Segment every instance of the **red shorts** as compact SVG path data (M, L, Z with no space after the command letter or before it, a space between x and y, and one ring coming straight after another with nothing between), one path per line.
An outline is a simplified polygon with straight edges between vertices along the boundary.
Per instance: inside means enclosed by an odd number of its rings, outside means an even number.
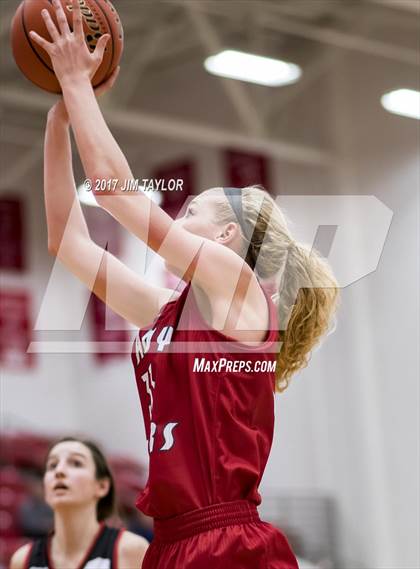
M260 520L256 506L249 501L239 501L222 503L195 510L169 519L154 521L154 538L143 560L142 569L298 569L298 563L283 533L270 524Z

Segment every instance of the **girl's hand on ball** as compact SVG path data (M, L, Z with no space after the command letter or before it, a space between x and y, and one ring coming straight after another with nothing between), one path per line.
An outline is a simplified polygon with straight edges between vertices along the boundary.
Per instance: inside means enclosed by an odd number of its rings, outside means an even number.
M50 56L54 71L61 85L64 81L71 81L77 76L86 76L91 80L101 64L107 42L110 38L110 34L105 34L100 37L93 53L90 52L85 40L80 6L78 0L72 0L73 32L70 30L66 16L59 0L53 0L59 31L54 23L47 9L42 10L42 15L49 33L53 41L49 42L31 30L30 37L43 48Z
M64 100L61 96L60 99L50 110L48 114L50 117L53 116L58 118L67 124L69 123L69 118L65 104ZM120 66L118 66L113 72L107 80L93 90L97 98L112 88L119 74Z
M107 80L102 83L94 89L94 92L97 98L112 88L119 74L120 69L119 65L112 73Z

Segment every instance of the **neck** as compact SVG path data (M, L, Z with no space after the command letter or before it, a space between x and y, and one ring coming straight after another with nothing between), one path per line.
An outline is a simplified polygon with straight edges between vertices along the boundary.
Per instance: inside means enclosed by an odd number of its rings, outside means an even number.
M96 518L96 506L94 509L90 506L88 507L75 508L71 510L61 511L55 512L54 519L54 535L52 541L52 552L59 551L61 555L70 556L88 548L91 543L96 533L98 532L100 525Z

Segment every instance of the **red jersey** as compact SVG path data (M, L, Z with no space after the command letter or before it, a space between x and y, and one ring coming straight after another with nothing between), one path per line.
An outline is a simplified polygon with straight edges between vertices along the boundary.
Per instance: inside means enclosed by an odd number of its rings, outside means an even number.
M152 324L139 330L133 348L132 356L143 415L150 459L148 482L135 503L139 510L157 519L170 517L217 503L245 499L258 505L262 502L258 489L268 458L272 443L274 426L274 393L275 365L278 348L278 328L277 309L266 291L271 323L265 341L254 347L239 342L217 330L210 328L201 314L190 281L184 289L178 299L165 304Z

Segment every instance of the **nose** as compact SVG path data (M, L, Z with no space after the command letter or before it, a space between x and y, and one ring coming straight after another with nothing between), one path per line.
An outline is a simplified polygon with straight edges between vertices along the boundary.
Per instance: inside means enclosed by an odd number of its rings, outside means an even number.
M59 464L58 462L54 470L54 476L57 478L63 478L65 475L65 468L63 463L61 461Z

